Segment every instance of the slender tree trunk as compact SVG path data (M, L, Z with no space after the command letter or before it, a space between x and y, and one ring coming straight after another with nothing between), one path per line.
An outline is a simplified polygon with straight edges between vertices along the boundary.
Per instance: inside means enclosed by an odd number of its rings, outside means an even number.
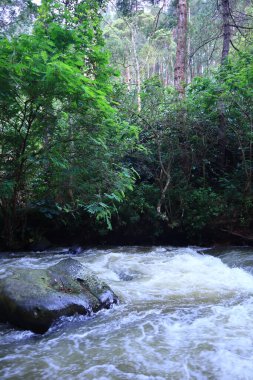
M168 66L168 62L166 62L165 71L165 86L168 86L169 80L169 75L168 70L169 72Z
M230 7L229 0L221 0L221 7L223 23L223 40L222 59L222 63L226 59L229 53L231 36L230 16Z
M137 102L138 112L142 111L141 110L141 86L140 67L139 60L138 58L136 46L136 30L134 25L131 29L131 36L133 52L133 57L135 64L136 79L137 95Z
M130 69L128 65L126 68L126 74L125 79L127 86L129 92L130 90L130 81L131 83Z
M192 81L194 77L194 62L193 58L190 58L189 63L189 69L190 81Z
M160 74L160 69L159 60L156 61L155 70L155 74L159 76Z
M218 139L219 137L219 144L220 156L219 163L220 161L221 170L223 170L226 165L226 143L227 145L226 136L226 132L227 126L225 112L225 104L221 98L218 102L218 110L219 134ZM223 24L223 44L221 60L222 64L224 64L226 60L229 53L230 45L231 34L230 19L230 7L229 0L221 0L221 9Z
M155 75L156 73L156 63L154 63L152 69L152 75Z
M191 77L191 70L190 63L187 56L187 65L186 69L187 75L187 83L191 83L192 78ZM190 52L191 50L191 40L190 35L189 35L186 42L187 44L187 52ZM189 2L188 9L188 19L187 21L190 25L191 21L191 11L190 4Z
M187 45L187 33L188 21L187 23L188 15L188 5L187 0L179 0L178 7L178 13L177 36L177 43L176 60L174 72L174 81L175 87L178 91L181 96L184 96L184 85L186 74L186 67Z

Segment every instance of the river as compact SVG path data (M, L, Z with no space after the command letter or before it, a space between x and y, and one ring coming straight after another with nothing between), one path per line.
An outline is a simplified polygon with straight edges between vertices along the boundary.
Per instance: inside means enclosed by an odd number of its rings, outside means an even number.
M83 264L95 271L99 277L105 280L120 298L120 305L99 313L91 317L77 316L60 320L45 335L38 335L28 331L19 331L6 324L0 324L0 379L26 379L31 380L46 379L147 380L185 380L189 379L193 380L253 380L253 248L230 248L217 250L194 248L156 247L116 247L109 249L90 249L75 257ZM0 254L0 277L7 276L9 272L18 267L42 268L54 264L69 255L63 249L53 252L22 254Z

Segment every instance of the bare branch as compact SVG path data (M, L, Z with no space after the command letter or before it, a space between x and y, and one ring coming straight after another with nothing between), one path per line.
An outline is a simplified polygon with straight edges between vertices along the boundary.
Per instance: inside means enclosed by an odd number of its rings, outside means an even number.
M216 36L209 39L205 41L199 46L194 50L194 52L190 54L189 58L192 59L193 56L203 47L209 43L222 37L223 34L222 33L218 35L216 35Z
M229 24L229 26L237 28L239 30L240 29L253 30L253 27L245 26L243 26L235 24Z
M233 43L231 39L230 42L230 43L235 50L239 52L240 51Z

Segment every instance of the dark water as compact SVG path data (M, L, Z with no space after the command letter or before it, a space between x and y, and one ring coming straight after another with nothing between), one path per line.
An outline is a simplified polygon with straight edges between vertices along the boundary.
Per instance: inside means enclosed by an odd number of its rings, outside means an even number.
M246 248L231 248L224 250L201 250L194 248L144 247L119 248L90 250L74 257L92 269L111 286L121 299L120 305L89 318L79 316L64 319L51 328L43 337L27 331L19 331L7 325L0 325L0 379L126 379L136 380L155 379L184 380L188 379L253 380L253 250ZM20 255L2 255L0 259L0 278L19 267L28 267L37 268L46 267L66 257L66 253L58 251L53 253L31 254L27 257Z

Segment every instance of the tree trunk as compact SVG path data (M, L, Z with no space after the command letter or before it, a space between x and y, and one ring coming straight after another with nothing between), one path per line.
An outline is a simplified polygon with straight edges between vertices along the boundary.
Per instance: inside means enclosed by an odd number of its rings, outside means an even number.
M141 110L141 86L140 67L139 60L138 58L136 46L136 28L134 25L131 29L131 36L133 53L133 57L135 64L136 79L137 95L137 104L138 112L142 111Z
M169 72L168 66L168 62L166 62L165 65L165 80L164 82L165 86L168 86L169 82L169 74L168 70Z
M188 7L187 0L179 0L178 7L178 13L177 36L177 42L176 61L174 73L174 81L175 87L178 91L181 96L184 96L184 91L185 93L184 87L186 68L187 43L187 33L188 21L187 23L188 15Z
M226 165L226 147L227 143L226 138L226 128L227 130L225 111L225 105L221 98L218 102L218 108L219 136L218 134L219 144L220 156L219 161L221 170L223 170ZM230 7L229 0L221 0L221 8L223 24L223 46L222 50L221 63L224 64L226 60L229 53L230 45L231 34L230 19Z
M128 91L130 91L131 88L130 83L131 81L130 68L128 65L126 68L125 83L126 81Z
M223 39L222 60L222 64L227 57L229 53L230 45L231 34L230 19L230 7L229 0L221 0L221 7L223 23Z

